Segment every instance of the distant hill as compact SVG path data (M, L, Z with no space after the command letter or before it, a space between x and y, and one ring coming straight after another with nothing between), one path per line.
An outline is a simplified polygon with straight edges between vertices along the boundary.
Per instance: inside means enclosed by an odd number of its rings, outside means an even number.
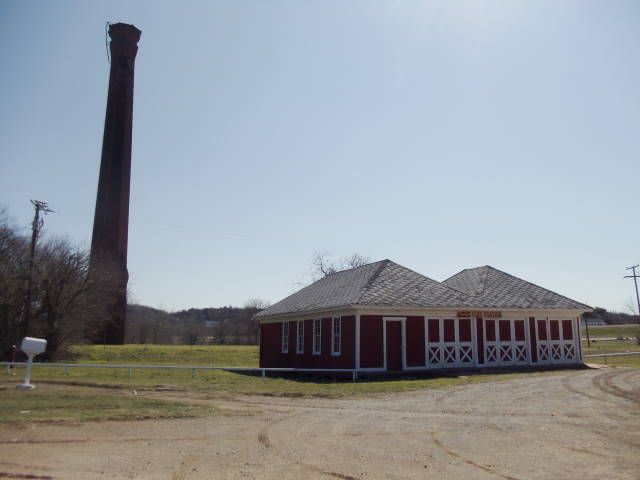
M236 307L228 306L216 308L194 308L171 313L160 309L138 304L129 304L127 308L127 322L126 343L186 344L258 344L258 324L251 318L261 309L257 307Z
M600 320L609 325L637 324L639 321L638 315L632 315L624 313L614 312L610 312L603 308L596 307L593 312L588 312L582 315L584 319L595 320Z

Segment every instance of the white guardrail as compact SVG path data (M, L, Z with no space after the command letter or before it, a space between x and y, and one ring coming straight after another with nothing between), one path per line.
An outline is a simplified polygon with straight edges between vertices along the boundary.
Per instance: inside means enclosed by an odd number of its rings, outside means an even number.
M604 358L604 363L608 365L608 360L607 362L608 357L614 357L627 356L640 355L640 351L635 351L633 352L610 353L585 355L584 354L583 359L596 358Z
M96 368L119 369L127 369L129 378L133 377L133 371L137 369L156 369L179 370L190 370L193 379L198 371L219 371L240 372L261 373L262 378L266 378L266 372L284 373L291 372L342 373L351 373L353 382L357 380L358 377L356 369L322 369L300 368L271 368L249 367L231 367L209 366L184 366L162 365L125 365L103 364L60 363L59 363L32 363L33 367L39 367L62 368L65 374L69 374L69 370L73 368ZM0 362L0 364L5 366L8 374L12 366L27 366L28 362Z
M58 363L33 363L33 367L62 368L65 374L69 374L69 370L73 368L84 368L127 369L129 378L133 377L133 370L141 369L190 370L193 379L198 371L220 371L239 372L260 373L264 379L267 372L284 373L304 372L327 373L351 373L353 382L358 379L358 372L354 369L322 369L300 368L276 368L242 367L206 366L185 366L163 365L126 365L104 364ZM604 358L604 363L607 364L607 358L625 356L640 355L640 351L633 352L611 353L584 355L582 359L597 358ZM12 366L26 367L28 362L0 362L0 365L4 365L8 374Z

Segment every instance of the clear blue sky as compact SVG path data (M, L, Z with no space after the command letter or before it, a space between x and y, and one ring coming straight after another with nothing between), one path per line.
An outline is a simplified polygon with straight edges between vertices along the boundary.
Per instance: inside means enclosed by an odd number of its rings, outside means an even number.
M135 301L169 309L242 304L251 296L277 302L309 279L309 262L316 249L341 257L358 251L374 260L388 258L440 281L464 268L488 264L589 304L625 311L632 298L632 281L623 279L624 267L640 261L638 207L640 132L640 2L630 1L241 1L208 2L57 2L5 1L0 4L0 202L26 230L32 214L29 198L46 200L57 213L46 218L47 235L65 235L84 246L90 243L101 147L108 77L104 27L106 21L133 23L142 30L136 71L129 255L130 285Z

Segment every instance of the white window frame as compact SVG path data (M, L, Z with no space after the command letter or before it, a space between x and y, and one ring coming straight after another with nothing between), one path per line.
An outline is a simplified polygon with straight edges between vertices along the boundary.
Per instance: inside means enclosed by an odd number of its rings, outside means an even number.
M331 356L341 356L341 340L342 334L341 321L341 317L332 317L331 342ZM336 337L337 339L337 350L336 347ZM336 334L336 326L338 327Z
M313 355L321 355L322 335L322 319L313 319Z
M302 319L301 321L297 321L296 344L296 353L299 354L303 354L304 352L304 322Z
M287 321L283 321L282 324L281 348L281 353L288 353L289 339L289 322Z

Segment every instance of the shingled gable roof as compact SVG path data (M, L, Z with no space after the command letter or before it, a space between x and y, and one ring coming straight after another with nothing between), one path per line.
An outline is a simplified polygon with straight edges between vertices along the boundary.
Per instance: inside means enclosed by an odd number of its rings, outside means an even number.
M255 318L261 318L351 306L437 307L446 308L522 308L590 310L590 307L488 266L464 270L441 283L388 260L373 263L328 275L257 314Z
M434 280L388 260L383 260L356 268L331 274L304 288L257 314L258 318L325 309L359 305L364 306L405 306L424 307L428 306L445 307L453 307L466 306L466 294L450 288Z
M442 282L444 285L466 293L470 296L471 303L476 303L483 308L515 308L591 310L592 308L588 306L487 265L482 267L466 269Z

